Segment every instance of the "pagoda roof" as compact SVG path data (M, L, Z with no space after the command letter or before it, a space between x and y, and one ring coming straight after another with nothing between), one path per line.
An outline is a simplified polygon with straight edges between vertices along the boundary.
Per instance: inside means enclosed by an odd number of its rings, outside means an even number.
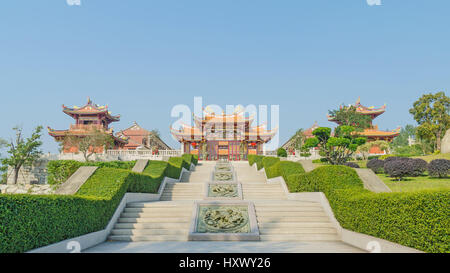
M118 132L117 135L135 136L139 136L152 134L152 132L147 130L143 128L135 121L132 126L129 127Z
M185 140L191 140L195 139L200 141L206 133L201 131L201 129L183 124L182 123L182 127L178 130L170 128L171 133L178 141ZM248 132L244 132L243 136L250 137L260 138L264 141L268 141L278 132L278 128L270 130L265 130L265 125L261 125L256 127L250 128Z
M211 111L206 109L204 109L203 113L203 117L199 117L194 115L194 120L197 126L200 126L201 124L208 123L242 123L249 122L249 123L253 122L254 118L254 114L249 117L245 117L244 112L241 108L238 108L233 114L229 115L227 115L224 113L218 115Z
M373 128L367 129L366 129L362 132L358 132L359 135L367 137L395 137L399 135L400 133L401 127L391 131L383 131L378 129L378 126L374 126Z
M107 105L103 106L102 106L95 104L88 98L87 104L79 108L78 106L68 107L64 105L62 105L63 111L65 113L72 117L78 116L81 115L93 115L104 114L109 121L112 122L119 121L120 119L120 115L115 115L117 116L112 115L109 111Z
M345 106L341 106L340 109L344 108L348 108L352 106L356 108L356 112L360 113L364 115L370 115L374 118L382 114L386 111L386 104L385 104L382 106L377 108L373 106L368 107L361 104L360 99L359 97L354 105ZM334 116L327 115L328 120L331 121L336 121Z
M64 137L68 135L77 136L85 136L91 133L90 132L89 130L56 130L49 127L47 127L49 135L53 137ZM107 134L112 136L115 140L119 142L126 143L128 142L128 138L124 136L115 136L112 129L110 129L106 131L102 131Z

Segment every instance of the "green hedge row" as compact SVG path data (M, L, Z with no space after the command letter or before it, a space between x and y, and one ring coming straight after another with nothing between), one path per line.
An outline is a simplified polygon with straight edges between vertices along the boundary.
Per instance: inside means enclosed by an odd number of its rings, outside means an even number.
M183 154L182 157L183 160L186 161L188 166L189 166L190 168L191 164L197 165L198 163L198 157L197 155L187 154ZM189 168L186 169L189 170Z
M263 168L263 162L264 156L258 155L248 155L248 161L250 166L251 166L256 163L257 165L257 169L259 170Z
M278 163L279 161L280 163L280 159L277 157L264 157L262 161L263 168L266 170L270 168L272 166Z
M322 166L308 173L290 175L286 181L290 192L300 192L304 191L313 192L321 191L325 193L336 218L343 228L370 235L407 246L429 252L450 252L450 240L449 235L450 218L448 218L450 191L424 191L408 193L374 193L364 189L363 184L354 169L344 166Z
M86 182L74 196L62 195L16 195L0 194L0 242L0 253L24 252L29 250L100 230L105 228L126 191L134 191L156 193L161 183L150 176L125 170L109 168L99 168Z
M300 174L305 173L305 171L303 167L300 163L289 161L281 161L266 169L266 174L268 178L272 178L281 176L283 177L285 181L287 181L289 176L293 174Z
M57 185L62 183L66 181L79 167L84 166L96 166L100 168L106 167L131 170L137 162L135 161L122 161L100 162L82 162L71 160L55 160L49 162L47 166L48 172L48 183L51 185Z

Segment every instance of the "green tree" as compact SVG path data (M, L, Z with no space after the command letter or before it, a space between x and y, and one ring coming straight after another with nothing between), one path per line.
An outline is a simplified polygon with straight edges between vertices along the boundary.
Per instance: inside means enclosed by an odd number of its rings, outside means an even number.
M355 106L351 105L352 106L341 106L338 110L329 110L329 116L333 118L339 125L343 125L350 126L354 127L356 131L362 131L365 129L370 128L372 124L372 120L370 116L364 115L358 112Z
M287 157L287 151L283 148L278 148L277 151L277 156L280 157Z
M293 146L294 150L299 150L302 146L303 145L306 138L305 133L304 135L304 131L301 127L295 134L293 137Z
M416 138L417 128L413 125L407 125L400 130L400 134L396 137L394 139L391 143L391 147L395 148L396 147L409 146L409 144L408 140L411 136L411 138Z
M348 161L357 150L357 148L366 143L366 138L357 136L354 126L340 125L335 130L334 136L331 136L331 128L325 127L319 127L313 131L314 138L310 138L305 141L304 148L310 148L319 147L321 153L331 165L341 165Z
M160 133L158 129L155 129L151 130L151 133L155 136L159 138L160 138Z
M17 184L18 177L19 171L23 166L30 166L42 155L42 151L39 149L42 144L40 140L41 136L42 126L37 126L29 138L24 138L23 133L23 129L19 127L15 127L12 129L16 132L16 137L9 142L5 144L7 149L8 157L1 160L3 166L10 166L13 170L14 180L14 184Z
M76 147L82 154L86 162L90 160L88 159L94 154L101 148L108 149L114 145L114 142L112 136L98 129L94 128L87 135L82 137L73 135L67 135L61 143L62 149L65 147Z
M1 163L2 159L1 158L1 153L0 155L0 184L6 184L7 176L7 172L6 174L7 168L7 166L5 166L2 164ZM7 141L3 139L0 138L0 149L2 149L7 146Z
M446 96L444 92L439 92L435 94L426 94L421 97L414 103L412 108L408 111L414 116L414 118L419 125L417 129L417 135L421 138L435 143L435 149L440 150L441 148L441 140L445 133L450 127L450 98Z

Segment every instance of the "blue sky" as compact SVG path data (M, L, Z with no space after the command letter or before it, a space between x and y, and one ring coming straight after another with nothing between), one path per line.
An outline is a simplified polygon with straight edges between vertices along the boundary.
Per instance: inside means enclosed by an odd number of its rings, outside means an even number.
M447 91L450 84L449 70L450 56L450 0L381 0L382 6L369 6L365 0L285 0L281 1L253 0L207 0L121 1L81 0L81 6L69 6L65 0L46 0L34 1L16 0L2 2L0 9L0 137L9 138L15 125L22 125L27 132L39 124L57 129L67 129L72 122L70 117L62 113L61 105L84 105L89 95L95 103L109 105L111 112L123 115L121 121L112 125L116 130L128 128L134 120L147 129L157 128L166 142L173 147L179 147L169 134L169 125L176 120L169 115L175 104L186 104L193 107L193 96L202 96L205 104L233 104L280 105L280 142L284 142L299 128L308 128L317 120L322 126L334 126L326 120L327 110L337 108L341 103L352 104L360 95L362 104L380 106L387 103L387 112L375 120L383 130L415 123L408 111L414 101L423 93ZM45 151L57 152L57 145L46 133L43 138Z

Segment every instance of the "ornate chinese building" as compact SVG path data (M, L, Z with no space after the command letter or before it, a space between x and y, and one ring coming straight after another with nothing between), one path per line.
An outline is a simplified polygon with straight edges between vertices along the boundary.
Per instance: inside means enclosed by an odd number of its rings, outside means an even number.
M371 124L371 127L359 133L361 136L365 136L369 142L372 141L382 140L384 141L391 142L394 138L400 134L400 127L392 131L385 131L379 130L378 125ZM372 121L377 117L382 114L386 111L386 104L378 108L372 107L368 107L364 106L360 103L360 99L359 97L354 106L357 112L371 117ZM385 152L380 150L380 149L374 145L368 153L375 154L382 154ZM328 120L334 122L339 123L333 118L335 117L328 116Z
M171 128L171 133L182 145L182 149L184 153L199 155L199 158L209 160L216 160L220 158L226 158L229 160L237 160L246 159L248 154L263 154L263 144L269 142L275 135L278 129L266 130L264 125L256 126L252 126L253 117L246 117L241 109L237 109L232 115L224 115L226 114L217 115L213 112L204 110L203 117L194 116L194 126L182 125L179 130Z
M75 120L75 124L72 124L68 130L55 130L49 127L48 128L49 135L55 138L56 141L61 142L68 136L85 137L94 131L97 130L111 136L113 140L114 145L113 149L123 149L128 142L126 138L121 136L114 136L113 129L108 127L112 122L116 122L120 120L120 115L115 116L110 113L107 106L100 106L95 104L88 98L87 104L82 107L75 106L71 108L64 105L62 106L63 112L71 117ZM67 144L63 148L62 153L74 153L78 152L78 148ZM95 152L99 153L103 152L103 147L95 147Z
M281 146L281 147L285 149L289 155L295 155L295 143L297 140L296 138L298 137L296 133L295 135L291 137L288 141ZM304 131L303 130L303 135L305 139L306 141L306 139L314 137L313 133L312 132L319 127L317 120L312 126Z
M124 145L124 149L129 150L143 149L146 150L173 150L167 144L162 141L158 135L153 132L147 130L138 125L135 121L134 124L130 127L117 133L117 136L121 138L128 138L128 143Z

